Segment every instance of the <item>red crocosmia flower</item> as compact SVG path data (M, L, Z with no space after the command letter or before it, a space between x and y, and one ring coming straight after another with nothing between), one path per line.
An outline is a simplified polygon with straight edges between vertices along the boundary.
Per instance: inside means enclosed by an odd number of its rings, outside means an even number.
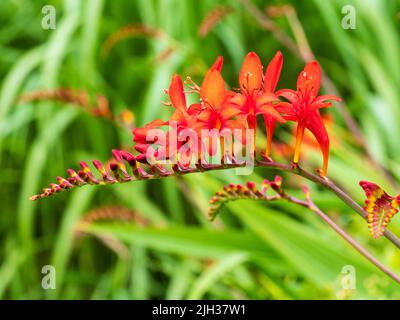
M135 149L140 153L137 157L138 161L142 162L146 160L146 153L148 148L152 145L156 145L160 143L157 138L149 139L150 136L148 134L150 130L157 129L162 126L163 126L167 123L160 119L156 119L141 128L136 128L132 130L133 136L133 140L135 143ZM154 155L158 157L158 154Z
M150 130L157 128L166 124L166 122L160 119L156 119L151 122L140 128L136 128L132 130L133 136L133 141L137 143L142 144L146 143L148 132ZM152 143L156 141L151 142Z
M275 88L278 81L283 61L282 53L278 52L267 68L265 77L263 82L263 68L260 59L256 53L250 52L245 59L239 74L239 80L241 95L235 95L230 102L240 105L241 109L245 115L249 128L254 130L254 140L255 142L256 129L257 125L256 116L262 114L264 118L267 129L267 141L266 155L268 156L276 120L282 123L286 121L276 109L276 105L279 101L277 97L274 93Z
M182 80L179 76L175 74L172 79L168 92L171 101L171 105L175 110L169 121L163 121L158 119L149 123L142 128L133 129L134 141L137 142L135 149L141 153L143 160L148 148L152 145L160 145L161 147L154 152L155 159L166 159L173 155L175 155L177 151L184 142L177 139L179 132L194 125L196 121L196 117L191 110L187 108L186 99ZM165 141L158 141L155 139L149 139L148 133L151 129L155 129L168 126L168 130ZM171 138L174 141L173 145L170 145Z
M296 164L299 162L300 148L304 133L306 128L312 132L318 142L323 155L323 167L321 173L324 177L327 171L329 150L329 138L319 111L320 108L331 107L331 102L326 102L329 100L341 101L340 98L334 95L325 95L317 96L320 88L321 68L317 61L310 61L305 67L298 77L297 82L297 91L289 89L285 89L277 91L277 95L286 98L291 104L278 106L278 109L285 119L297 122L296 139L293 162Z
M359 184L363 189L366 195L367 199L365 203L364 209L367 213L365 217L367 220L370 231L372 236L376 238L380 237L384 232L388 224L394 215L398 212L400 201L400 195L393 197L387 194L381 187L374 183L366 181L360 181Z
M220 72L222 67L222 57L219 57L217 60L207 73L204 79L200 89L201 104L193 105L190 107L198 110L196 130L200 133L202 129L215 130L219 133L223 131L234 133L233 130L238 129L245 130L244 120L239 116L242 112L238 106L229 102L232 95L232 93L226 90L224 81ZM217 149L210 143L208 148L209 154L214 155Z
M185 166L189 165L193 152L198 151L199 140L192 134L189 132L184 132L185 129L194 129L198 121L197 116L199 109L198 105L193 104L188 109L182 80L178 75L174 75L172 79L171 84L168 90L172 106L176 109L171 117L169 123L172 129L167 133L177 138L176 148L177 147L176 152L180 152L178 158L181 164ZM215 68L218 68L218 59ZM195 157L199 157L197 153Z
M174 107L175 111L171 117L169 122L176 121L177 123L177 128L190 128L195 124L196 120L196 115L198 110L195 106L187 108L186 98L184 90L183 83L179 75L175 74L172 79L168 92L171 102L172 107Z
M264 93L274 93L279 79L283 64L283 57L282 52L278 51L268 65L265 72L264 79ZM265 156L268 157L270 153L273 134L275 129L276 122L276 118L267 113L263 115L266 128L267 144L265 152ZM285 102L280 102L274 106L277 110L281 106L285 106Z
M182 120L188 115L187 110L186 97L184 91L183 83L179 75L175 74L172 78L171 84L170 84L168 92L171 101L171 105L175 108L175 111L171 118L171 120L181 121Z
M319 150L319 144L318 142L310 131L305 131L302 143L303 148L304 144L309 149ZM327 113L321 115L323 121L326 129L327 129L328 134L334 130L334 120L331 114ZM331 136L329 139L329 143L331 147L334 146L338 147L340 146L340 142L335 136ZM296 141L295 142L296 132L296 127L293 127L292 131L293 135L292 145L293 145L291 154L293 155L294 146ZM300 153L300 156L303 157L306 155L307 150L304 150L306 151Z

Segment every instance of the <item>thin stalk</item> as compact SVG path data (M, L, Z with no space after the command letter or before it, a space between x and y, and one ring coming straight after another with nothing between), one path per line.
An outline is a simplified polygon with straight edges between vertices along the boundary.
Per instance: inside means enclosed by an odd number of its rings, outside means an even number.
M306 208L313 212L346 241L364 257L370 262L396 282L400 284L400 277L389 269L371 254L360 244L348 234L317 206L312 199L308 187L304 185L302 189L305 195L306 200L305 201L289 195L285 191L282 187L282 178L277 175L273 181L264 180L261 191L253 182L247 182L246 185L233 185L231 184L224 187L223 191L216 192L214 197L210 201L211 206L209 210L209 220L213 222L222 206L228 202L236 200L247 199L269 202L280 200L284 200ZM268 188L273 190L276 194L272 196L267 195Z
M303 201L299 199L289 196L285 196L281 199L285 199L291 202L303 206L311 210L325 222L338 234L363 256L383 272L395 281L400 284L400 277L384 265L372 255L360 244L349 235L339 226L332 220L320 209L316 206L312 200L308 196L307 201Z
M314 174L303 169L298 166L292 166L279 163L275 162L258 161L257 165L261 167L278 169L296 174L322 186L326 189L332 192L345 203L357 213L365 220L366 213L364 209L355 201L343 190L332 181L326 177L322 177ZM400 249L400 239L391 232L386 229L383 235L396 246Z

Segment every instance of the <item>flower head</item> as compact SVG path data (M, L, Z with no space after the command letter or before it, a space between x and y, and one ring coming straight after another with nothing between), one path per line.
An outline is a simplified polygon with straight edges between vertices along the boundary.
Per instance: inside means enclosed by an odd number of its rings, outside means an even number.
M298 77L297 82L297 91L289 89L279 90L276 94L289 100L289 104L279 106L279 110L286 120L297 122L296 144L293 161L296 165L299 162L300 148L304 133L306 128L312 132L318 142L323 155L323 162L322 175L325 176L327 171L329 148L329 137L320 114L319 109L331 106L331 102L326 102L329 100L341 101L340 98L334 95L324 95L318 96L320 87L321 73L321 68L317 61L310 61L305 67Z
M222 57L219 57L207 73L202 83L200 90L201 104L193 105L192 108L198 110L196 129L200 132L203 128L218 133L218 134L225 130L234 134L234 129L245 129L243 118L240 116L242 113L241 109L235 104L231 102L232 92L227 91L225 87L225 82L220 72L222 68ZM215 146L209 142L208 150L209 154L215 154L216 150Z
M275 95L275 90L279 79L283 64L283 57L282 52L278 51L268 65L265 72L264 79L264 93L274 93ZM265 152L265 156L269 156L271 148L272 141L272 137L274 132L277 119L273 116L266 113L267 114L263 114L265 124L266 128L267 138L267 144ZM278 109L286 103L280 102L274 105L275 108Z
M285 120L276 109L279 102L278 98L274 93L275 88L278 81L283 61L282 53L278 52L268 66L263 79L263 67L257 54L251 51L246 57L239 73L239 81L241 94L233 96L231 102L240 106L246 118L249 128L254 130L254 136L256 132L257 123L256 118L259 114L263 115L266 127L267 135L267 142L266 155L268 156L276 121L283 123Z
M315 136L324 156L324 162L322 174L326 174L328 155L329 139L318 109L332 105L327 100L341 100L333 95L318 96L321 74L319 64L314 61L308 64L297 79L297 91L286 89L275 92L283 64L282 54L278 51L268 65L264 74L260 59L254 52L250 52L245 58L239 74L240 92L227 90L221 72L224 58L218 57L212 67L208 70L200 87L188 78L189 92L197 92L200 96L199 102L188 106L182 80L177 74L173 75L168 91L170 102L164 103L174 109L170 119L166 120L157 119L133 131L136 154L121 150L113 150L114 159L105 168L98 160L92 163L101 175L101 180L95 177L86 163L82 162L80 171L68 170L69 178L58 178L58 183L44 189L42 193L32 198L36 199L51 195L57 192L86 184L107 184L169 176L181 173L197 172L203 166L209 170L216 168L223 168L240 165L244 147L247 155L248 147L251 148L250 156L254 161L257 115L262 115L266 126L267 144L265 155L268 157L270 151L272 136L277 121L282 123L288 120L297 122L296 143L293 162L298 163L301 142L306 128ZM389 217L398 207L400 197L379 196L379 200L373 203ZM203 154L204 146L208 147L208 155L214 155L218 148L215 142L214 135L218 136L221 147L222 160L217 166L208 163ZM232 134L236 139L232 146L233 156L229 158L225 148L226 140L231 143ZM275 191L279 189L279 179L270 185ZM191 168L193 151L196 157L195 168ZM132 168L132 176L127 172L125 162ZM290 102L279 101L278 97L283 97ZM249 184L249 191L254 192L253 184ZM203 129L206 129L207 136L203 136ZM173 160L164 162L161 160Z
M136 142L135 149L141 153L138 159L141 160L145 160L147 149L153 145L162 145L162 147L154 151L153 154L156 159L167 159L176 154L177 150L180 150L180 146L186 141L181 141L177 138L182 130L190 128L194 126L196 122L196 111L187 107L186 98L183 83L179 75L175 74L172 78L168 91L167 90L171 102L167 105L171 105L175 110L171 117L168 121L163 121L159 119L153 121L141 128L137 128L133 130L134 138L134 142ZM158 141L157 136L149 135L150 130L158 129L162 127L167 127L166 139L162 141ZM175 143L170 143L172 141Z

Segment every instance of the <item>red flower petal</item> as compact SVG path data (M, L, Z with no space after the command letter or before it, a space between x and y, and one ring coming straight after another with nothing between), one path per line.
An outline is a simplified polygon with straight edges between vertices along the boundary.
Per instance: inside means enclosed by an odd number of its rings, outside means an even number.
M322 175L325 176L327 171L329 152L329 137L322 118L318 110L313 110L315 111L310 111L307 119L306 128L312 132L316 139L320 147L321 151L323 155L323 162Z
M169 121L170 122L176 121L178 124L178 125L184 122L187 118L186 110L185 112L183 112L179 109L177 109L172 115Z
M303 70L299 75L297 81L297 90L303 94L303 98L309 99L310 102L317 97L320 88L321 74L321 69L319 63L316 61L312 61L307 64Z
M250 95L252 95L256 89L257 90L261 88L262 80L262 65L260 60L257 54L251 51L246 57L244 61L241 69L239 75L239 82L241 90L245 92Z
M242 108L245 104L246 103L246 99L244 95L237 93L233 94L235 95L231 95L231 96L225 103L225 105L229 105L239 107L237 108Z
M342 101L342 99L341 98L336 96L337 95L326 94L328 95L321 95L316 98L313 103L318 103L325 102L327 100Z
M200 95L202 99L205 106L210 105L211 107L218 108L221 106L223 101L225 97L225 83L219 71L212 69L210 69L207 73L203 81L202 85L200 89Z
M201 121L206 122L211 117L212 113L211 109L204 109L202 110L201 110L197 116L198 120Z
M202 109L202 105L200 104L192 104L188 109L189 116L190 115L194 115L200 113L200 112Z
M294 113L292 104L291 104L287 102L279 102L276 106L275 104L275 109L287 120L295 121L298 118L296 118Z
M277 96L283 97L289 101L290 102L294 104L298 102L299 101L299 97L296 91L295 91L291 89L281 89L283 90L278 90L276 93Z
M186 113L186 98L185 96L183 84L181 78L176 73L173 77L168 91L172 105L183 113Z
M211 69L221 72L223 64L223 57L221 56L219 56L216 60L214 64Z
M158 127L162 126L166 124L166 122L160 119L156 119L149 123L144 126L145 127L139 128L135 128L132 132L134 136L134 139L132 139L136 142L145 142L146 140L146 136L149 130L154 129Z
M268 65L266 69L265 75L264 78L264 92L274 92L278 82L282 68L283 64L283 59L282 52L278 51Z
M270 104L273 102L279 102L279 100L275 94L271 93L263 93L263 94L256 98L256 107L258 108L265 105Z
M275 108L271 105L265 105L259 108L258 109L258 113L256 114L261 114L265 116L270 116L272 117L281 123L284 123L285 121L285 120Z
M327 100L342 101L342 99L334 95L320 95L322 96L318 96L312 103L311 108L315 109L326 108L333 106L331 102L326 102Z
M143 153L145 154L150 145L148 144L141 143L137 143L134 148L135 148L138 152Z
M276 119L268 115L264 115L264 120L266 128L266 133L267 143L265 152L265 156L267 156L267 158L270 154L272 142L272 139L276 124Z
M224 106L220 113L223 121L226 121L240 114L241 112L241 111L238 107L234 106L231 106L227 105L229 106Z

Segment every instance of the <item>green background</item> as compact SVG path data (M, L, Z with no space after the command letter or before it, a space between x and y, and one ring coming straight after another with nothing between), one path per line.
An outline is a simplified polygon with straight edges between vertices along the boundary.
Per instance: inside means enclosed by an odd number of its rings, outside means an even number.
M27 200L59 175L65 176L67 168L78 169L79 160L109 160L112 149L132 145L132 136L129 131L99 117L94 117L75 105L51 101L17 103L18 96L31 91L59 88L70 88L86 91L92 98L101 93L109 100L113 114L117 115L124 109L132 110L138 127L158 117L167 119L171 110L162 106L161 101L167 100L163 93L173 74L190 75L198 83L218 55L224 55L223 77L233 87L237 86L237 75L244 57L249 50L257 52L265 66L278 49L282 51L285 61L278 88L294 88L297 76L305 63L297 53L304 48L303 31L315 56L345 102L348 111L360 127L369 156L347 128L338 107L327 110L333 120L328 127L332 143L328 175L362 205L364 196L358 180L370 180L379 184L392 195L400 192L400 86L399 1L328 1L322 0L253 2L264 16L272 11L265 7L285 4L295 7L298 19L289 14L266 15L276 26L273 32L262 27L257 19L237 1L148 1L111 1L91 0L41 1L1 0L0 8L0 297L11 299L148 299L152 298L173 299L361 299L400 298L399 286L359 255L311 212L287 203L268 205L244 200L230 204L213 224L207 221L208 199L224 185L252 180L258 183L279 173L259 168L250 176L237 176L233 170L191 175L157 181L139 182L103 187L86 187L35 202ZM372 240L365 221L333 195L309 183L314 200L320 207L386 265L400 274L400 253L386 238ZM144 227L140 219L124 223L112 221L90 224L85 235L77 232L78 224L84 216L110 206L115 216L128 208L147 221ZM140 35L123 38L106 54L102 49L107 38L121 28L133 24L142 24L161 30L163 37ZM228 6L232 10L203 37L197 33L203 20L217 5ZM318 168L322 161L319 151L310 144L304 147L303 165L311 170ZM56 10L56 30L42 29L42 6L52 3ZM54 265L56 272L56 290L44 290L41 285L44 265ZM356 11L356 29L342 29L342 6L351 4ZM274 137L277 143L293 145L292 128L289 124L278 128ZM295 176L283 175L286 188L291 194L302 197L299 186L306 182ZM353 290L342 289L346 266L354 267L357 287ZM294 42L294 52L275 37L282 31ZM389 229L400 235L399 217L395 217ZM282 157L276 145L272 155L287 164L291 156ZM259 137L260 149L264 146L264 139Z

